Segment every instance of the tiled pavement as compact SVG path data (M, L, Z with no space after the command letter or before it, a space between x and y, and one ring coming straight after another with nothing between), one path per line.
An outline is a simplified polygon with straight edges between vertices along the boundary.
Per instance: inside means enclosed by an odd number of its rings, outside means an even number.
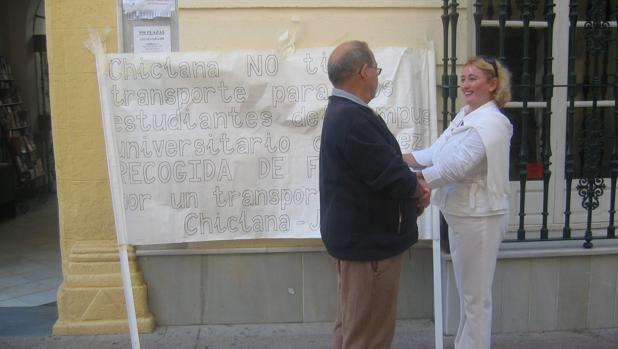
M141 348L172 349L197 348L206 349L329 349L330 345L332 323L307 323L300 324L221 325L203 326L180 326L158 327L154 333L140 335ZM562 331L558 332L497 334L492 337L492 349L618 349L618 329L589 331ZM43 348L47 349L120 348L131 348L129 335L69 336L0 336L0 349L24 349ZM392 349L434 349L433 325L430 320L399 320ZM453 336L444 337L444 349L453 349Z
M60 261L58 224L58 207L55 195L49 195L45 204L35 200L29 203L29 209L26 213L18 214L17 218L0 221L0 307L14 307L37 306L56 301L56 292L62 280Z

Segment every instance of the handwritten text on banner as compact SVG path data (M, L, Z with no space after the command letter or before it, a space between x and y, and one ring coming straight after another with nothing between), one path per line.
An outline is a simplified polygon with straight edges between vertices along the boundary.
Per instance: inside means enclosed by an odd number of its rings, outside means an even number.
M108 158L121 183L122 202L113 202L124 207L128 242L132 244L147 244L249 238L304 238L319 237L319 149L322 120L332 88L326 73L327 58L332 48L302 49L284 59L269 51L202 52L159 54L107 54L105 78L100 87L109 127L107 141L113 143L114 153ZM434 68L433 50L388 47L375 50L378 65L383 68L376 98L370 104L385 120L399 141L403 152L429 145L436 132Z

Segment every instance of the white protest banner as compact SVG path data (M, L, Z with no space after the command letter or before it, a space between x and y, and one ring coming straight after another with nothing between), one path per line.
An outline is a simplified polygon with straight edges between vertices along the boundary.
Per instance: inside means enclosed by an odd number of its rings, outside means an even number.
M116 173L114 204L125 214L127 240L119 243L146 244L218 240L269 238L319 238L319 143L323 116L332 88L326 73L326 62L332 48L298 49L284 59L269 51L193 52L139 54L105 54L104 64L98 64L100 90L110 173ZM436 135L434 50L430 49L388 47L374 50L378 64L383 69L376 98L370 104L385 120L399 141L403 152L429 145ZM426 239L431 238L430 214L425 214L418 224Z

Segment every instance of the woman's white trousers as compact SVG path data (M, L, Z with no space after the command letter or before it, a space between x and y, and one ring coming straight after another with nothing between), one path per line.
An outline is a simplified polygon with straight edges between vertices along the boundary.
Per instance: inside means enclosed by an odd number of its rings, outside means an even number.
M507 214L479 217L459 216L443 213L449 227L449 239L455 279L458 291L460 303L460 320L455 341L455 349L489 349L491 341L492 297L492 285L495 271L497 256L500 244L506 232L508 221Z

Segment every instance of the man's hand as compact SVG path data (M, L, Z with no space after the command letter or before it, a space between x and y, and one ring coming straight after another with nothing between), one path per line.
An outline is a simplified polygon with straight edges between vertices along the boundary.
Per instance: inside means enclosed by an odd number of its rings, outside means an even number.
M418 184L415 193L413 197L417 200L417 208L418 214L419 216L430 203L431 190L427 183L422 175L422 172L418 171L420 172L416 172L417 180Z
M404 161L408 166L409 167L414 169L415 170L420 170L426 167L422 165L417 162L414 156L410 153L407 153L402 156Z

